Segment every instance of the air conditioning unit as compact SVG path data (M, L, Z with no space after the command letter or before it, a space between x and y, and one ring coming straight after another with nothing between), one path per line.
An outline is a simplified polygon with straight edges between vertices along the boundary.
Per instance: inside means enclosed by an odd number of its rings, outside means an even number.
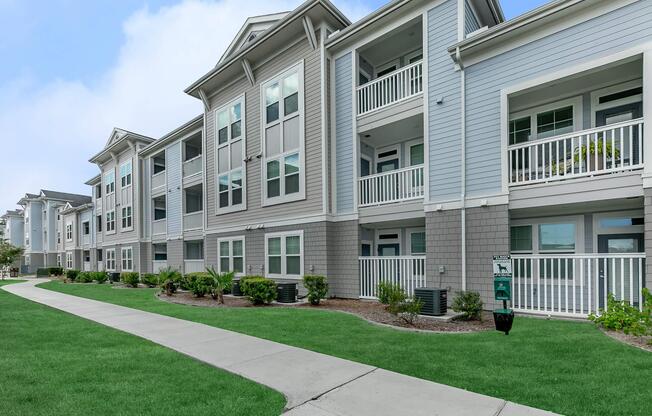
M425 288L416 288L414 292L414 298L420 300L423 304L420 314L434 316L441 316L446 314L447 310L447 289Z
M297 284L295 283L277 283L277 302L282 303L293 303L297 302L297 297L298 293Z

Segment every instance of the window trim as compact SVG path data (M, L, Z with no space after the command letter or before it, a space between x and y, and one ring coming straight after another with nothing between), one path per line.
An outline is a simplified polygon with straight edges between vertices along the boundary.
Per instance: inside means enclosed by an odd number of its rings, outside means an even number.
M66 223L65 227L66 237L66 242L71 242L73 241L74 231L73 223L71 221L70 223Z
M261 155L261 204L263 207L270 206L303 200L306 198L306 172L305 161L306 157L305 142L305 97L304 60L300 60L299 62L278 73L260 84L260 113L261 139L260 143ZM280 83L282 79L295 71L298 76L298 87L297 91L298 107L299 127L299 192L288 195L282 194L277 197L267 198L267 166L268 158L266 154L266 147L265 143L266 135L266 129L270 126L276 123L282 124L282 102L285 97L279 97L279 120L270 123L266 123L266 105L265 88L271 84L278 82ZM284 151L269 160L279 160L279 167L280 189L284 189L284 166L283 159L293 153ZM283 128L280 126L280 143L283 144Z
M572 106L573 110L573 132L579 131L583 130L583 99L581 95L538 106L515 112L510 112L507 125L507 135L509 136L509 123L516 120L527 117L530 117L530 126L532 139L526 142L533 142L539 140L546 140L560 135L551 136L544 138L539 138L537 119L538 114L558 109L569 106ZM509 137L508 138L508 146L512 146L509 143Z
M415 227L406 229L407 238L406 243L406 250L407 255L421 256L425 256L427 253L427 236L426 232L425 227ZM425 252L421 253L412 253L412 234L416 233L424 233L424 240Z
M68 269L72 269L74 266L73 252L66 252L66 268Z
M399 228L391 229L380 229L376 230L374 238L375 244L374 243L375 249L374 256L379 257L378 249L380 245L389 244L397 244L399 248L399 252L398 256L402 256L405 252L405 248L403 242L403 230ZM380 236L386 234L397 234L398 238L394 239L381 240ZM386 257L391 257L390 255Z
M105 228L105 234L107 235L116 233L116 226L115 209L108 211L104 214ZM113 226L111 229L109 226L109 214L113 214L112 216L112 220Z
M529 219L516 219L510 220L510 232L512 226L532 225L532 252L516 252L513 254L562 254L585 253L585 247L584 215L574 215L572 216L544 217ZM573 251L567 250L540 250L539 245L539 225L544 224L567 224L572 222L575 226L575 248ZM511 233L510 235L510 243L511 241Z
M243 271L240 273L235 273L235 276L242 276L247 274L246 255L246 238L243 234L239 236L236 236L220 238L217 239L217 261L218 271L222 273L234 270L233 269L233 241L242 241L242 255ZM221 265L221 261L222 257L220 251L220 244L224 242L229 242L229 264L230 270L226 271L222 269Z
M82 222L82 235L86 236L91 234L91 225L90 220L88 220ZM88 226L88 234L86 231L85 225L87 224Z
M104 190L104 197L106 198L110 196L115 194L115 187L116 189L115 182L115 169L113 166L110 171L105 172L103 176ZM106 187L110 185L108 184L113 184L111 191L107 191ZM113 182L108 182L107 177L110 176L112 181Z
M620 83L593 91L590 93L591 101L591 127L596 127L596 113L600 111L629 104L637 103L643 101L643 94L635 95L606 103L600 104L599 99L603 96L625 91L643 86L642 78Z
M121 231L129 231L133 230L133 206L131 205L126 205L121 207L120 214L120 219ZM129 219L129 225L125 226L124 227L124 222L128 217ZM130 215L126 217L125 211L130 208Z
M265 275L271 278L301 280L304 274L304 261L305 257L304 242L304 230L296 230L294 231L288 231L268 233L265 234L264 257L265 255ZM286 262L287 257L285 239L290 236L299 236L300 240L300 271L299 275L287 275ZM281 237L281 273L279 274L269 272L269 260L268 247L269 239Z
M133 183L133 164L131 159L128 160L120 164L119 168L120 174L121 185L121 189L126 189L131 187ZM122 176L122 168L128 165L129 165L129 173L126 174L128 175ZM129 183L124 185L123 184L123 179L125 178L129 178Z
M104 252L104 258L103 262L105 270L107 271L111 271L115 272L116 270L116 250L115 248L111 248L109 249L105 249Z
M129 246L125 247L121 247L121 271L126 271L130 272L134 270L134 265L133 246ZM125 266L125 262L126 260L131 262L131 267L127 267ZM125 256L126 251L127 252L131 253L130 254L129 256Z
M235 212L247 210L247 161L247 147L246 104L246 95L242 94L229 102L221 106L213 111L214 137L214 155L215 177L215 216ZM230 204L226 207L220 209L219 202L219 177L228 173L229 177L229 201L231 202L231 175L233 168L223 174L219 174L218 157L218 152L221 147L229 146L229 166L231 161L230 144L231 142L230 137L226 144L219 145L218 114L221 112L239 103L241 106L241 126L242 158L243 160L241 169L242 173L242 202L237 205ZM229 124L229 137L231 124Z

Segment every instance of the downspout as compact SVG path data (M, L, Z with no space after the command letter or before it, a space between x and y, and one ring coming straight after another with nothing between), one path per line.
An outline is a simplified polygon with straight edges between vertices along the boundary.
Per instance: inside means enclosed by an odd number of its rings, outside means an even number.
M461 192L460 196L461 202L461 268L462 291L466 291L467 284L466 263L467 265L466 252L466 191L466 117L465 94L465 72L458 46L455 53L457 63L460 69L460 80L461 84L460 89L461 132L460 136L461 144Z

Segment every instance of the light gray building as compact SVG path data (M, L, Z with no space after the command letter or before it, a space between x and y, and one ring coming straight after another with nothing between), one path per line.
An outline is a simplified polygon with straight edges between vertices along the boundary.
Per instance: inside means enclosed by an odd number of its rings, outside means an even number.
M17 247L24 247L24 216L22 210L8 210L5 214L0 217L2 228L2 239L7 242Z

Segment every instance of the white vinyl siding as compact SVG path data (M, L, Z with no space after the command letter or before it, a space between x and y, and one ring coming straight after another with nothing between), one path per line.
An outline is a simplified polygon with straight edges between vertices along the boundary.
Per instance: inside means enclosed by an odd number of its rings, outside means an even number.
M289 231L291 232L271 233L265 235L265 267L268 276L283 278L300 278L303 274L303 264L304 260L303 255L303 231Z
M246 169L244 169L244 161L246 153L245 108L245 101L242 97L215 111L216 131L216 162L218 175L217 180L217 214L245 209L246 193Z
M218 268L219 272L233 272L237 275L244 274L245 268L245 239L244 235L239 237L232 237L230 238L218 239Z

